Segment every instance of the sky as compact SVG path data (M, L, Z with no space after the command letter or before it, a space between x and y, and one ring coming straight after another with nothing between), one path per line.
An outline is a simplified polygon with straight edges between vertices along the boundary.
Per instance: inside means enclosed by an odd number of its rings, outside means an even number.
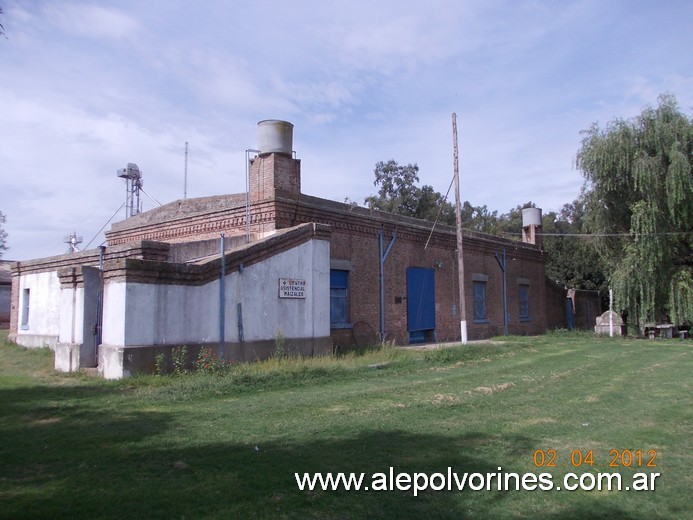
M115 173L129 162L138 164L144 180L143 210L184 197L185 145L188 141L187 198L244 192L245 188L245 149L258 148L257 122L270 118L294 123L293 148L301 161L303 193L338 201L362 202L376 191L373 170L378 160L418 164L420 181L445 194L453 175L452 112L457 113L461 199L503 213L530 200L546 211L556 211L579 195L584 179L573 163L584 129L635 116L647 105L656 106L659 94L674 94L683 113L693 114L693 3L689 0L582 0L572 1L470 0L272 1L0 0L5 37L0 37L0 209L5 215L9 250L4 252L4 260L25 260L66 253L65 236L75 231L91 249L104 242L102 226L124 219L125 184Z

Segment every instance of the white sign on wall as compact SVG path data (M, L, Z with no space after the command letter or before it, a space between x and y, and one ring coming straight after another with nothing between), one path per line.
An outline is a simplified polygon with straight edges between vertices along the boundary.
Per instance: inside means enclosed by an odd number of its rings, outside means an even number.
M305 299L306 281L301 279L281 278L279 280L279 298L296 298Z

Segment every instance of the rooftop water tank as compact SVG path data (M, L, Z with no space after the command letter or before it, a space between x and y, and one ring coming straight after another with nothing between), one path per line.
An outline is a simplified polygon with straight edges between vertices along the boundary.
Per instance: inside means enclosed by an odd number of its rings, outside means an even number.
M275 120L263 120L258 123L259 150L261 155L273 153L277 153L292 157L293 124L287 121Z
M522 210L522 224L523 228L531 225L538 226L542 226L542 212L541 208L526 208Z

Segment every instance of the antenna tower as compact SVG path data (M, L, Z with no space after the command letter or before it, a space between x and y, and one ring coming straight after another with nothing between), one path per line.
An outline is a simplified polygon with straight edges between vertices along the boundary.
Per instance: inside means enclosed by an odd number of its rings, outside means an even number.
M126 203L125 201L126 218L136 215L141 211L140 189L143 187L143 182L141 173L137 165L133 163L128 163L126 167L117 171L117 176L125 179L126 185Z
M63 242L69 245L66 253L73 253L80 252L79 246L83 241L83 236L76 236L76 232L72 231L74 232L64 237Z
M188 142L185 142L185 153L184 174L184 197L182 198L186 199L187 197L187 190L188 168Z

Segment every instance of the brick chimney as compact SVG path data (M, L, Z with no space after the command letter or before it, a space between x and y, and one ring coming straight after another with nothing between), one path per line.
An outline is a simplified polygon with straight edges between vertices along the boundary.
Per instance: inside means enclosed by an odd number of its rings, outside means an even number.
M535 245L538 249L542 249L542 238L541 234L542 228L542 212L541 208L526 208L522 210L522 242Z
M250 161L249 175L250 179L250 198L253 202L281 197L296 198L301 194L300 179L300 160L293 158L292 144L293 130L293 124L289 122L276 120L265 120L258 123L259 148L259 154Z

